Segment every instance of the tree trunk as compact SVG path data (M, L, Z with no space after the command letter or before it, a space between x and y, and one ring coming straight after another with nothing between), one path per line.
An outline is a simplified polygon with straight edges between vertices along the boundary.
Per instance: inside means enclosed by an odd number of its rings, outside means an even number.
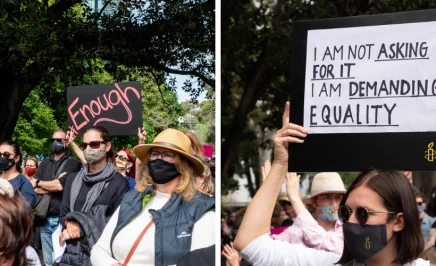
M247 179L248 184L247 185L251 198L253 198L258 188L254 188L254 186L251 174L250 167L251 169L249 161L250 160L247 156L245 159L244 157L244 173Z
M36 82L31 82L27 80L23 76L19 75L14 75L10 73L6 72L2 72L1 77L3 84L2 84L4 89L0 98L0 104L1 108L0 113L0 142L11 139L13 133L19 116L20 110L25 100L33 88L36 86Z

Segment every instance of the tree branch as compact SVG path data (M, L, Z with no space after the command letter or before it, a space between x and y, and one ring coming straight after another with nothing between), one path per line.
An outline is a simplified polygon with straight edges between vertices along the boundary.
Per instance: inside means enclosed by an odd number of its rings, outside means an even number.
M199 78L208 85L212 87L213 88L215 88L215 83L213 79L209 78L195 70L190 70L188 71L173 69L160 65L154 65L153 67L166 72L169 73L181 75L191 75L195 76Z
M101 9L97 17L95 18L95 22L97 22L99 18L100 18L103 13L105 9L112 1L113 0L108 0L105 4ZM96 11L97 13L97 10Z

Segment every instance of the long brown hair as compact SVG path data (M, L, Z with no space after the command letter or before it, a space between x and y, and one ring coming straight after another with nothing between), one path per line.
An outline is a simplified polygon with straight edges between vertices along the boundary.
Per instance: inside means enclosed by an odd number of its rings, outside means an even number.
M185 135L190 139L191 143L191 153L192 153L202 158L204 157L203 152L202 146L200 141L196 135L194 133L190 132L185 132Z
M2 237L2 241L0 241L0 254L5 260L14 259L13 266L26 266L31 264L26 257L26 247L30 245L32 238L32 224L33 222L28 210L29 207L27 203L19 193L15 193L13 197L8 196L10 195L0 193L0 236Z
M349 195L352 191L361 186L365 186L377 193L382 199L387 210L394 213L403 213L405 226L400 232L396 232L396 244L397 256L392 263L403 265L411 262L418 258L424 249L424 242L421 230L421 226L416 205L416 201L412 186L406 177L400 172L373 170L368 170L360 174L354 181L344 196L340 206L344 206ZM354 260L354 259L345 243L342 256L337 264L344 265Z

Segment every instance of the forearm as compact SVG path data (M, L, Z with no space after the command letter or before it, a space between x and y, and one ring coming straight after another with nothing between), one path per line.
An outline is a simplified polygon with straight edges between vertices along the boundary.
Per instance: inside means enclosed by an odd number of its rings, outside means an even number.
M72 148L81 162L84 164L88 163L87 162L83 155L83 152L77 144L73 141L74 142L70 142L72 143L70 144Z
M41 195L47 194L50 193L48 190L43 189L39 187L35 187L37 188L34 188L35 193Z
M436 230L435 228L431 228L430 233L429 239L425 244L424 251L422 252L424 252L430 248L435 245L436 237Z
M246 247L249 243L261 235L269 232L271 223L271 217L276 203L276 199L278 195L285 176L287 172L287 164L281 164L273 163L272 167L265 181L255 195L248 207L234 243L234 246L236 250L240 251Z
M426 245L425 246L423 252L424 252L429 249L433 246L435 245L436 238L432 238L430 237L428 242L424 244Z
M63 187L59 181L60 180L54 179L56 180L46 181L40 181L38 185L38 187L39 187L45 190L52 192L59 192L63 190Z
M135 164L135 177L134 177L137 182L142 178L143 174L143 162L137 158L136 157Z
M293 208L296 216L300 215L301 212L305 210L306 210L306 208L303 202L300 198L299 195L290 195L290 193L288 193L288 196L292 205Z

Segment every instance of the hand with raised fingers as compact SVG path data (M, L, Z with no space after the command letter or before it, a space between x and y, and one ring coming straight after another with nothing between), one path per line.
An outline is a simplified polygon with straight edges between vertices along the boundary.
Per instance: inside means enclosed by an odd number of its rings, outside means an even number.
M268 160L266 160L264 164L264 167L263 165L261 170L262 172L262 181L265 181L266 178L271 169L271 162Z
M72 143L75 141L73 140L77 137L72 133L74 132L68 131L67 132L66 136L66 140L65 144L67 147Z
M308 131L303 127L289 122L289 115L290 103L286 101L286 105L282 121L282 128L275 133L274 140L274 162L279 164L288 165L288 143L303 143Z
M139 144L145 144L146 140L147 133L144 126L142 129L142 131L138 126L138 134Z
M299 193L299 189L300 175L298 175L294 172L288 172L286 176L286 191L288 196L291 201L300 200Z
M226 244L224 248L223 254L226 258L230 266L239 266L240 264L240 260L239 253L235 250L233 246L233 242L231 242L230 245Z

